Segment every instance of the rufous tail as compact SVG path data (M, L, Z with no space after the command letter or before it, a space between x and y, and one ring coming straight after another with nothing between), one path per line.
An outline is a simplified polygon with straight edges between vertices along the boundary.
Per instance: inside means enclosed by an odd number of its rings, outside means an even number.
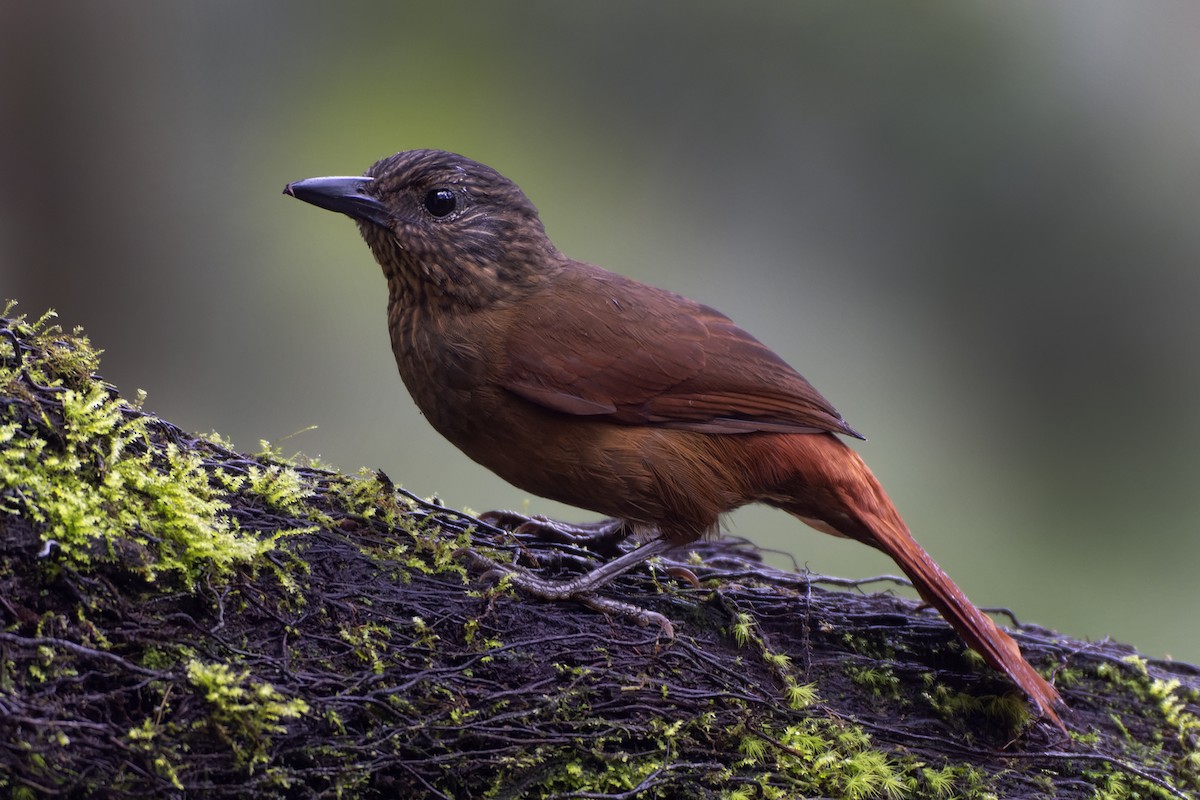
M911 536L903 525L884 519L870 519L870 515L865 515L864 523L873 533L871 544L889 555L912 581L920 596L937 609L970 647L980 653L992 667L1005 674L1025 692L1043 717L1065 731L1065 727L1054 708L1062 703L1060 695L1023 657L1015 640L995 624L993 620L977 608Z
M1033 702L1041 716L1066 732L1066 728L1054 708L1064 704L1058 692L1024 659L1015 640L976 607L915 540L871 472L852 450L830 435L790 436L799 446L792 451L802 465L800 478L806 483L797 489L798 502L773 502L817 528L861 541L887 553L912 581L920 596L942 614L968 646L980 653L989 665L1008 676Z

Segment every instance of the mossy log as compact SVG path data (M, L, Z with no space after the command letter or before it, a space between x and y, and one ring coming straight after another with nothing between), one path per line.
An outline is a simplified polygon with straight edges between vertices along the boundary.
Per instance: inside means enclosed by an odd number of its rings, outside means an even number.
M595 563L587 552L502 531L399 489L379 472L347 476L269 452L251 456L148 415L96 376L97 355L80 332L65 334L45 319L0 323L0 789L10 796L763 798L1190 797L1200 790L1200 669L1142 658L1125 645L1075 641L1028 625L1013 631L1030 661L1054 681L1069 705L1070 738L1030 718L1023 697L967 651L937 614L889 594L866 594L854 583L770 568L745 541L706 542L622 577L609 591L614 598L652 608L675 622L676 638L569 602L543 604L470 572L474 553L557 577Z

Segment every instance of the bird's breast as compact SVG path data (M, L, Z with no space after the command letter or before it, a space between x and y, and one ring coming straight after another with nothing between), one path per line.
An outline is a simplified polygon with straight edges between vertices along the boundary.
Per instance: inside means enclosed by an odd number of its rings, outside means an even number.
M432 314L415 309L398 309L394 304L389 317L391 342L400 375L418 407L436 429L462 448L459 439L476 426L476 421L495 411L497 404L495 354L488 351L493 337L489 336L484 324L473 330L452 315Z

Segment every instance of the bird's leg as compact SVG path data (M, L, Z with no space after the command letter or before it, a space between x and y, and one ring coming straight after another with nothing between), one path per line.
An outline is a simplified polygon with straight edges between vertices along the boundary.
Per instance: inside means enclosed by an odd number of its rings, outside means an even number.
M656 538L635 549L578 576L563 580L554 580L538 577L523 569L499 564L472 552L476 566L485 569L484 578L506 576L511 583L526 593L548 601L575 599L596 610L633 619L642 625L657 624L666 636L674 638L673 626L666 617L656 612L625 602L597 596L594 592L630 569L674 546L669 540Z
M607 558L614 558L623 554L619 544L629 536L630 531L623 520L612 518L590 523L567 523L539 515L529 516L506 510L495 510L480 515L480 519L486 523L510 530L517 535L528 534L540 540L584 548Z

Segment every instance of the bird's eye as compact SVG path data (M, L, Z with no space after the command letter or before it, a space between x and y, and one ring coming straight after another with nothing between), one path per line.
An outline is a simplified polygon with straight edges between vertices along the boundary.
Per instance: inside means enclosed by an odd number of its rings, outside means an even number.
M449 189L442 188L430 190L425 196L423 205L432 216L440 218L448 216L455 211L457 203L455 194Z

